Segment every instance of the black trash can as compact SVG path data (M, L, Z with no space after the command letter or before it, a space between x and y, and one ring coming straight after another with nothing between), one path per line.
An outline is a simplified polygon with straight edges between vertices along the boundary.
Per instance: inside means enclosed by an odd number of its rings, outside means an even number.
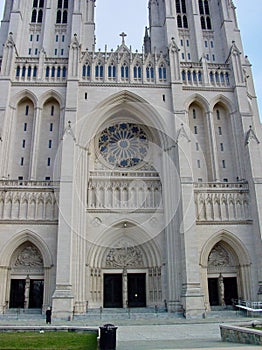
M105 324L104 326L100 327L100 350L115 350L116 348L116 333L117 327L116 327L112 324Z

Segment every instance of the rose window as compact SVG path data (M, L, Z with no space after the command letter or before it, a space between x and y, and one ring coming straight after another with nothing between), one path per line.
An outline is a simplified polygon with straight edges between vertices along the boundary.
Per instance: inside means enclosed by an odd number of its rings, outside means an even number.
M127 168L136 166L143 162L148 153L148 144L149 144L147 136L145 132L141 126L130 123L119 123L111 126L102 131L99 137L98 142L99 151L105 161L115 168Z

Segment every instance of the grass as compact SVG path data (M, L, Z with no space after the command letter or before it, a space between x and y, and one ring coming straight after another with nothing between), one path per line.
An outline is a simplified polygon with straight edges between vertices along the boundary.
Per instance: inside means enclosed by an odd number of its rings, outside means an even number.
M22 333L0 333L0 350L7 349L5 350L21 349L25 350L32 349L46 349L44 350L50 349L57 350L61 349L66 350L93 350L97 349L97 338L96 334L90 334L67 332L46 332L42 333L32 332L26 332Z

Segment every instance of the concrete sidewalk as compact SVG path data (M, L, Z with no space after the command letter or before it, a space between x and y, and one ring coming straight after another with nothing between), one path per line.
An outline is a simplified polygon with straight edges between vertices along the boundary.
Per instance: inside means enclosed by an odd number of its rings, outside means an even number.
M159 325L129 326L119 326L117 332L117 350L144 350L148 349L153 350L182 349L215 349L219 350L231 348L244 348L247 350L261 349L261 346L254 346L231 343L225 343L221 341L219 323L214 323L194 324Z
M207 349L226 350L230 348L250 350L261 350L262 346L255 346L232 343L226 343L221 341L219 324L223 323L236 324L253 320L253 318L243 317L236 315L226 318L219 314L211 318L199 320L187 320L183 318L172 318L164 319L156 318L133 320L135 319L125 320L111 319L95 320L85 319L70 321L66 321L52 320L52 326L86 326L99 327L106 323L112 323L118 327L117 332L117 350L170 350L174 349L179 350L186 349L190 350L203 349ZM45 325L45 317L40 315L36 317L26 317L21 315L20 319L11 318L10 316L0 318L0 326L9 325L22 325L41 326Z

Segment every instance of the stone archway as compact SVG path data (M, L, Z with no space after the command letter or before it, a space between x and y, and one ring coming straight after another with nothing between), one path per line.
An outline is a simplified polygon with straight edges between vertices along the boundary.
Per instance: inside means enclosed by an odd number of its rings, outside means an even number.
M139 307L154 306L163 302L163 287L161 262L159 250L155 242L152 240L137 244L130 238L128 238L128 233L124 236L119 233L112 233L116 227L112 227L108 235L104 234L103 245L96 243L91 250L88 262L90 278L90 298L88 301L89 307L116 307L120 308L131 307ZM107 241L110 235L112 242ZM137 226L137 232L141 230Z
M241 295L241 285L239 269L239 262L237 257L234 251L224 242L220 241L214 246L209 255L207 268L208 290L209 303L211 308L216 307L227 307L233 305L235 300Z
M43 258L38 248L30 242L25 242L16 249L11 258L10 275L10 288L8 304L9 304L9 309L15 308L32 309L42 309L43 304L44 286L44 269Z
M248 253L241 241L229 232L224 231L215 235L208 240L202 250L200 257L200 262L202 278L202 282L204 293L206 311L215 308L221 309L231 306L235 299L241 298L249 300L251 296L250 294L251 286L250 265L251 265Z
M32 309L37 308L42 303L41 307L45 308L51 304L51 289L50 291L51 279L50 272L53 265L52 260L52 256L46 243L34 232L27 230L14 235L1 249L0 254L0 278L1 282L0 287L0 313L4 313L10 306L10 302L11 280L22 280L22 283L17 282L19 288L23 289L25 294L25 285L30 280L32 289L37 290L43 283L33 282L34 280L39 281L44 281L43 293L43 300L36 305L31 301L30 305ZM20 293L21 297L19 304L24 308L25 304L25 295L23 297L22 290ZM30 311L29 303L26 305Z

